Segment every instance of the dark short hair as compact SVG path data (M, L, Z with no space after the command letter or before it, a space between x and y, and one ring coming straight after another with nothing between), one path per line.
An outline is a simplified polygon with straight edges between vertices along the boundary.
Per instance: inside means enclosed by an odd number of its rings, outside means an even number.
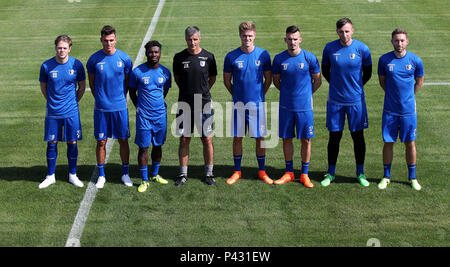
M297 26L293 25L288 27L287 26L286 33L286 34L291 33L296 33L297 31L300 32L300 30Z
M116 31L114 27L109 25L104 26L101 30L101 36L105 36L113 34L116 35Z
M160 51L162 46L158 41L154 40L150 40L152 41L147 42L145 46L146 55L152 46L153 48L154 46L159 47Z
M69 48L70 47L72 46L72 42L71 38L67 35L61 35L57 37L54 42L56 47L60 41L61 41L65 42L69 44Z
M407 34L406 30L400 28L396 28L392 33L392 37L393 39L394 35L401 34L405 34L407 38Z
M339 19L336 23L336 29L338 29L342 28L345 24L350 23L352 26L352 21L348 18L344 17L346 18L343 18Z

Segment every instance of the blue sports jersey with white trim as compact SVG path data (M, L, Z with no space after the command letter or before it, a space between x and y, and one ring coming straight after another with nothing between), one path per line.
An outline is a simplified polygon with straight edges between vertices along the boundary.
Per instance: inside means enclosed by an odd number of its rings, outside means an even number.
M116 52L112 55L108 55L103 52L103 50L99 50L90 57L86 65L88 74L95 74L95 109L104 112L108 112L119 111L127 109L127 103L124 86L125 78L125 74L128 74L132 69L132 61L126 53L116 48Z
M289 55L287 50L275 56L272 69L272 75L280 74L281 81L280 90L280 107L295 112L313 110L312 91L312 83L311 74L320 73L320 67L316 56L312 53L303 49L302 49L298 55L294 56Z
M137 113L148 119L157 120L163 117L165 118L166 110L164 99L164 89L168 90L171 86L171 73L167 68L160 64L158 69L150 69L145 62L137 67L131 72L129 80L129 86L132 88L137 88L138 94L136 113Z
M244 53L240 47L228 53L225 58L224 63L224 73L232 73L232 78L233 86L232 93L233 103L242 102L246 104L251 101L257 105L261 102L265 101L264 93L263 74L266 71L271 71L271 63L270 54L265 50L255 46L253 51L249 53Z
M371 53L367 45L357 40L353 39L351 44L348 46L343 46L339 40L332 41L326 45L323 51L322 66L331 66L331 71L330 76L328 101L345 105L354 105L360 103L364 93L362 77L362 67L372 65Z
M46 61L41 65L39 79L40 83L46 83L47 93L46 116L52 118L67 118L78 114L78 102L76 96L77 82L86 80L83 64L78 60L69 56L68 61L63 64L58 63L54 57Z
M418 56L408 51L404 57L400 58L396 58L394 51L385 54L380 57L378 65L378 75L386 77L385 86L384 111L394 115L405 116L416 114L416 106L414 90L415 78L424 76L424 69L422 61Z

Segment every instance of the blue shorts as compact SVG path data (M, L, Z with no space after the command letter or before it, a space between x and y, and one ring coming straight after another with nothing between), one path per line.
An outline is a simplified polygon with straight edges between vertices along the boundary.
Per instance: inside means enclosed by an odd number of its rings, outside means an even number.
M80 120L79 113L71 117L61 119L57 119L46 117L45 120L45 126L44 141L50 142L53 141L73 142L82 139L82 132Z
M147 119L137 114L136 117L136 127L135 144L142 148L146 148L153 144L155 146L162 146L165 142L166 138L167 120L166 116L158 120Z
M126 110L111 112L105 112L94 110L94 135L97 141L103 140L107 138L124 139L128 139L130 136L128 117L128 110Z
M396 142L398 136L402 143L403 142L408 141L412 141L416 140L417 136L417 115L405 116L401 116L393 115L383 112L382 123L382 136L384 142Z
M231 119L231 125L232 127L231 132L232 136L237 137L245 137L248 128L250 138L258 138L263 137L267 135L265 109L263 103L260 105L246 108L238 107L234 106L233 111L233 115Z
M365 101L362 101L361 104L353 105L344 105L328 102L327 103L327 108L326 125L329 131L335 132L336 131L343 131L345 122L345 115L347 115L348 125L350 131L353 132L361 130L368 128L368 118L366 105Z
M309 139L314 137L314 131L313 112L312 110L303 112L290 111L281 107L279 110L279 138L291 138L295 137L295 131L297 134L297 139L306 138L304 139Z

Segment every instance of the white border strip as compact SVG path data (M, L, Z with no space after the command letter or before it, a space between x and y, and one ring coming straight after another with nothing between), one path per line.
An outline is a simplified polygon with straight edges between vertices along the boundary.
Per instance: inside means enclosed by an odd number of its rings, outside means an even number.
M94 181L98 176L98 171L96 167L95 167L90 180L87 187L84 197L81 203L65 245L67 247L80 247L81 245L80 240L93 202L94 202L97 191ZM145 50L145 45L150 39L155 29L161 13L163 7L165 3L165 0L160 0L157 8L155 12L150 25L145 36L135 61L135 66L139 65L144 58ZM105 165L108 159L114 143L114 139L110 138L106 142L106 150Z

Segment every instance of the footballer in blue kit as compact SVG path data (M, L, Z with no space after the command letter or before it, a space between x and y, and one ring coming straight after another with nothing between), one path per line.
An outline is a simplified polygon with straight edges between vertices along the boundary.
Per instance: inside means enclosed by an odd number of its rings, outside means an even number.
M384 175L378 186L381 189L385 189L389 183L391 175L390 171L393 158L393 146L398 137L405 144L406 156L406 160L408 167L408 177L411 182L412 187L417 190L421 189L420 185L417 181L415 173L416 161L416 151L415 142L417 135L417 119L415 95L423 86L424 74L424 69L422 61L419 57L406 49L409 42L406 31L402 29L395 29L392 33L392 37L391 42L394 48L394 50L381 56L378 65L378 73L380 85L385 92L382 122L382 135L384 143L383 150Z
M272 79L270 54L265 50L254 45L254 41L256 34L256 27L253 22L249 21L239 24L239 33L241 41L241 46L227 54L224 61L223 77L225 86L232 96L234 105L232 117L233 151L235 166L235 171L231 177L227 180L227 184L232 184L241 178L242 140L247 128L249 129L249 136L256 138L256 154L259 168L258 177L267 183L272 185L273 181L268 176L265 171L265 149L262 143L266 132L266 124L264 104L265 100L265 94L271 85Z
M122 162L122 180L126 186L132 186L133 184L129 177L129 150L128 139L130 135L129 130L127 102L127 92L128 76L132 68L132 62L129 56L124 52L115 47L117 40L116 31L114 27L107 25L102 28L100 41L101 41L103 48L92 55L89 59L86 65L88 73L91 92L95 98L94 117L94 135L97 141L96 153L97 159L97 165L99 172L99 177L96 184L97 188L103 188L106 179L104 169L106 153L106 146L107 138L117 138L120 146L120 154Z
M286 172L282 177L274 182L276 184L285 184L283 183L294 181L293 158L294 147L291 139L295 136L295 132L297 132L297 139L301 139L302 174L299 181L309 188L314 187L308 176L308 170L311 154L311 140L314 136L313 107L313 94L321 85L321 80L320 67L316 56L310 52L300 48L300 44L302 40L299 28L295 25L287 27L285 41L287 43L288 49L275 56L273 63L272 72L274 85L280 90L279 123L279 135L283 140L283 148L286 165Z
M56 38L55 43L56 56L44 62L41 66L39 78L42 93L47 101L46 105L45 128L44 141L47 141L47 175L43 182L38 185L40 189L47 187L55 182L55 173L57 154L57 141L67 141L67 153L69 169L69 182L78 187L83 187L83 183L79 179L76 174L78 153L77 141L82 139L82 130L80 121L79 108L78 102L80 101L85 91L85 71L82 63L78 60L69 56L72 45L72 41L70 37L66 35L61 35Z
M364 137L364 129L368 128L368 119L363 86L366 82L370 80L372 72L372 62L370 50L364 43L352 38L354 31L351 20L347 18L337 20L336 29L339 39L331 42L326 45L323 51L322 62L322 74L329 83L329 90L327 104L327 112L326 125L329 131L329 140L327 148L328 152L328 169L324 179L321 183L322 186L328 186L335 178L335 172L337 159L339 152L339 145L342 137L346 115L348 122L348 126L353 140L356 165L356 176L361 185L365 187L370 186L364 174L364 165L366 148Z
M157 41L149 41L145 46L145 51L147 58L147 62L140 65L131 72L129 80L129 87L130 97L136 108L136 131L135 144L139 146L138 159L138 163L141 175L142 182L138 189L139 192L145 192L148 188L149 184L148 171L148 148L152 145L151 157L152 161L151 172L151 180L161 183L168 184L167 180L163 179L158 173L162 155L161 147L164 143L166 138L167 118L167 109L164 99L171 87L171 74L169 70L159 63L161 52L161 44Z

